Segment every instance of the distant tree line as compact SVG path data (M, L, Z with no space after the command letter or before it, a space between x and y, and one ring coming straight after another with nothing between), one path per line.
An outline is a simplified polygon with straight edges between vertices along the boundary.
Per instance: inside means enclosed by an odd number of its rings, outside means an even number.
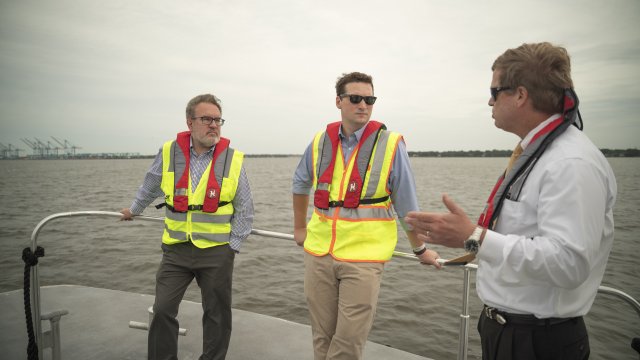
M499 150L496 149L492 150L486 150L482 151L478 150L462 151L464 150L446 151L409 151L408 153L410 157L508 157L512 154L512 150Z
M495 150L469 150L465 151L461 150L447 151L408 151L409 157L509 157L513 150ZM92 154L89 153L85 154L77 154L72 157L49 157L44 159L151 159L157 155L142 155L135 153L108 153ZM600 149L606 157L640 157L640 149L608 149ZM296 157L302 156L299 154L244 154L249 158L273 158ZM9 159L43 159L42 157L29 156L25 157L9 157L0 155L0 160Z
M409 151L408 153L410 157L509 157L513 150L499 150L495 149L493 150L486 150L482 151L478 150L471 150L465 151L461 150L449 151ZM602 153L607 157L640 157L640 149L601 149Z
M634 148L636 149L601 149L601 150L606 157L640 157L640 149Z
M274 158L293 157L299 156L301 155L289 154L245 154L245 157L252 158Z

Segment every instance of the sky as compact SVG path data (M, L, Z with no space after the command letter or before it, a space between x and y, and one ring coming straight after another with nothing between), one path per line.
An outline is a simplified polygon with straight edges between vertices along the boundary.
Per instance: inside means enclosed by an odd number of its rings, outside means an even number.
M331 122L340 120L335 103L335 83L340 74L356 71L372 74L377 98L372 118L403 134L409 151L433 151L511 149L520 139L495 127L488 104L492 61L506 50L525 43L546 41L566 47L572 58L572 74L587 134L598 147L614 149L640 148L640 0L569 0L563 1L443 0L347 1L267 0L208 1L128 0L0 0L0 144L21 148L23 156L33 152L21 139L55 143L52 137L81 148L78 153L124 152L154 155L163 143L186 129L185 106L193 96L210 92L221 98L224 123L222 135L231 139L231 146L250 154L301 154L315 134Z

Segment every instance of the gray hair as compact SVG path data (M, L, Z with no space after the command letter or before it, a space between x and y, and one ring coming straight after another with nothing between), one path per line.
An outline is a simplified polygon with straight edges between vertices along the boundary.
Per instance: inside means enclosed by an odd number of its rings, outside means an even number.
M215 96L211 94L203 94L195 97L188 102L186 109L186 117L190 119L195 116L195 108L198 104L203 103L209 103L215 105L222 113L221 104L221 100Z

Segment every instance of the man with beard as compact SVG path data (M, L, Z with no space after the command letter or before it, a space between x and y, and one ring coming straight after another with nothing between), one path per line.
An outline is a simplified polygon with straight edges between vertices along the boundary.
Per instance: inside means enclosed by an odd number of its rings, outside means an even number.
M200 360L225 359L231 335L231 288L234 257L244 239L250 234L253 218L253 204L247 176L243 164L243 153L229 147L229 140L221 136L221 128L225 121L221 116L221 105L219 99L210 94L195 96L188 104L186 110L186 121L189 131L178 133L176 139L168 141L162 146L146 176L130 208L121 209L122 220L132 220L157 198L162 196L166 202L156 207L166 206L165 225L162 241L163 257L157 275L153 320L150 325L148 341L148 359L177 359L178 323L176 318L180 302L188 286L195 277L202 294L203 316L203 353Z

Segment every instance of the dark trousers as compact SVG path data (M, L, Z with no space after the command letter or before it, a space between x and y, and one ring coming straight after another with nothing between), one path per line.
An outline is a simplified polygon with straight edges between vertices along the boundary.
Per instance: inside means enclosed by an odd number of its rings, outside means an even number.
M231 289L233 265L235 254L229 245L225 245L202 249L196 247L190 242L171 245L162 244L163 256L156 278L156 296L153 308L154 316L150 325L148 341L148 359L159 360L177 360L177 350L179 323L176 318L180 303L188 286L194 277L201 290L203 311L203 353L200 360L221 360L225 358L231 336Z
M589 358L590 351L587 330L582 316L559 323L539 325L525 324L515 321L509 321L508 315L506 325L501 325L495 320L488 318L483 310L478 323L478 329L481 339L483 360L584 360Z

